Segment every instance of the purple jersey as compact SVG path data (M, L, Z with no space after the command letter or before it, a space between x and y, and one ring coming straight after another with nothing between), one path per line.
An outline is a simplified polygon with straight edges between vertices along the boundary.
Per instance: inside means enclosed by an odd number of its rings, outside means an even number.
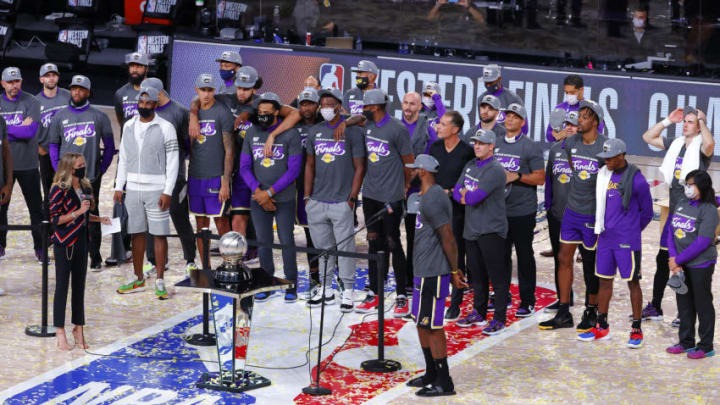
M620 182L624 172L614 172L611 177L606 196L606 206L604 222L605 230L600 234L598 244L604 246L610 245L611 248L629 248L637 251L641 250L641 232L649 223L652 219L653 215L652 199L650 193L649 186L643 174L638 170L634 175L632 181L632 192L627 210L623 206L623 194L628 189Z

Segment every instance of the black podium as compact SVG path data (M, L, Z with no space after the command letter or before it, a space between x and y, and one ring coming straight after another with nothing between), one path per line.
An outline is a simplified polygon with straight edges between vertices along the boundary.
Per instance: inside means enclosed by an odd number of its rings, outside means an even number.
M219 373L205 373L197 383L197 387L221 391L242 392L271 385L271 381L254 372L245 370L247 354L251 333L254 296L259 293L286 289L295 286L290 281L270 276L260 268L247 269L252 273L251 281L232 284L220 282L216 271L199 270L191 272L191 276L175 285L176 287L193 289L200 293L210 293L210 314L214 322L219 369Z

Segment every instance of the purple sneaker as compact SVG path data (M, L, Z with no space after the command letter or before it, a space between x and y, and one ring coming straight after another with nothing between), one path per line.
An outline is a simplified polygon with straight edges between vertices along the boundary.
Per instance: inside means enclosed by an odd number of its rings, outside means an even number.
M642 320L646 320L663 321L663 315L662 310L658 309L653 306L652 302L648 302L647 306L642 310Z
M700 359L714 356L715 353L714 350L709 350L711 351L706 352L700 349L694 349L696 350L691 350L687 352L687 357L690 359Z
M493 319L487 327L483 329L482 333L486 335L495 335L500 333L504 330L505 326L505 323L497 320Z
M5 257L5 248L1 246L0 247L0 259L4 259Z
M534 310L534 306L530 305L532 306L525 307L523 306L518 308L516 312L516 317L524 318L533 315L535 311Z
M456 322L456 326L462 327L483 326L487 324L487 322L483 316L479 314L473 309L473 312L464 318Z
M35 251L35 255L38 262L38 263L42 264L43 263L44 255L42 249L36 249Z
M494 292L490 294L488 306L487 311L490 312L494 312L495 310L495 296ZM512 296L510 293L508 296L507 307L508 309L512 307Z
M678 343L674 345L667 348L666 347L666 352L670 354L677 354L688 353L695 350L695 348L684 349L682 345Z

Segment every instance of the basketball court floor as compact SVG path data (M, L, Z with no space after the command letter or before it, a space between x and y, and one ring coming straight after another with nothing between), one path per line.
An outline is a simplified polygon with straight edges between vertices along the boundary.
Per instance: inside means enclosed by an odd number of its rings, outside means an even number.
M360 362L377 357L377 318L353 313L342 315L336 305L327 309L324 332L322 384L334 390L329 397L312 397L301 394L316 366L319 309L308 310L302 301L287 305L279 298L256 304L248 353L249 368L273 381L270 386L238 395L195 388L195 383L204 372L217 371L217 359L213 349L187 345L182 336L201 331L201 293L171 288L169 301L158 301L151 290L122 297L114 291L132 272L129 264L88 273L86 288L86 334L89 350L57 351L54 338L37 338L24 335L25 326L40 323L41 267L34 259L28 232L9 232L6 258L0 261L0 286L8 292L0 298L0 365L0 404L330 404L505 403L509 404L550 403L707 404L720 403L720 364L716 358L697 360L666 354L664 349L677 341L677 331L670 323L676 314L674 297L668 288L663 305L665 320L643 322L644 347L636 351L627 348L630 308L627 287L617 280L609 317L612 338L594 344L578 341L574 330L539 331L536 323L551 317L541 309L554 301L552 259L539 256L539 252L549 247L544 221L538 224L535 246L538 274L538 313L520 321L513 316L519 302L515 282L513 286L514 307L509 312L510 325L504 333L491 337L482 336L479 328L461 328L447 324L450 368L458 396L423 401L403 384L425 367L413 323L388 316L385 326L386 357L401 362L401 372L374 375L360 370ZM650 298L660 222L653 221L643 235L642 287L646 303ZM186 277L179 240L170 239L170 262L165 281L171 286ZM10 211L10 224L25 223L27 215L20 191L16 187ZM572 311L576 322L580 320L584 290L580 269L576 264L574 290L577 297ZM301 273L300 290L307 289L307 266L304 255L297 255ZM643 171L652 181L658 162L633 160L643 164ZM113 166L104 177L103 194L108 197L114 173ZM363 287L367 264L360 261L356 288ZM394 299L392 277L386 287L388 309ZM100 214L111 213L110 197L101 200ZM54 266L50 267L50 309L54 284ZM463 313L470 312L471 295L465 297ZM298 244L305 243L301 228L295 228ZM103 256L109 255L109 239L103 240ZM357 239L360 250L366 250L363 233ZM662 198L662 186L653 189L655 197ZM281 276L281 259L276 254L276 265ZM715 292L720 285L716 276Z

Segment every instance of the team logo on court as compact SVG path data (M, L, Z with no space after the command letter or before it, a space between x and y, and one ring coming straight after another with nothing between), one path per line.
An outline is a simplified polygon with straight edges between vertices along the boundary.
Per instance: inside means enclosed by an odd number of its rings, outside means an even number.
M319 72L321 88L326 89L330 88L339 90L342 92L344 89L344 66L337 64L325 63L320 66L320 74Z

